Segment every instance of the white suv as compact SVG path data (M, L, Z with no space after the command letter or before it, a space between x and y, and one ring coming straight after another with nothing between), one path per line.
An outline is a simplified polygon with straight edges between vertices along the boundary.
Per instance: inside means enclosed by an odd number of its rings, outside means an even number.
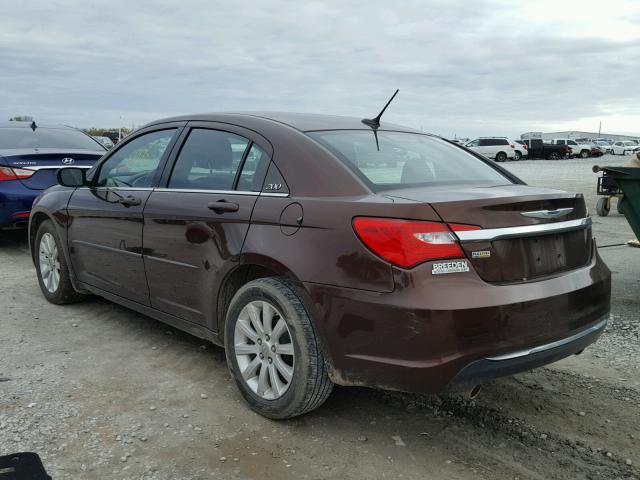
M507 159L514 160L516 156L516 149L515 144L505 137L479 137L465 144L466 147L488 158L494 159L498 162L506 161Z

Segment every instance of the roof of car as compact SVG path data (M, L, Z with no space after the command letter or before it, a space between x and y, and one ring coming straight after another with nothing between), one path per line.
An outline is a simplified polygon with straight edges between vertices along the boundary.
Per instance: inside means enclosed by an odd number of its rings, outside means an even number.
M280 123L304 132L318 130L363 129L365 130L371 128L362 123L362 119L357 117L304 113L280 112L222 112L218 113L210 113L185 115L167 118L148 123L148 125L178 121L210 121L227 122L247 120L250 118L254 120L261 120ZM382 122L379 130L396 130L419 133L423 133L411 128L391 123Z
M8 122L0 122L0 128L31 128L32 121L10 121ZM76 128L64 125L48 124L42 124L35 122L37 128L58 129L68 129L77 130Z

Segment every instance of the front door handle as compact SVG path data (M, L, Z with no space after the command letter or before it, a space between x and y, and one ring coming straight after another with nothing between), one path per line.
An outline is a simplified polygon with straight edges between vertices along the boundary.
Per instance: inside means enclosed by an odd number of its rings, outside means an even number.
M118 202L126 207L134 206L137 206L141 204L141 200L138 198L128 195L128 196L120 198Z
M216 213L221 214L227 212L237 212L239 209L239 204L235 203L222 199L218 200L219 201L209 203L208 208Z

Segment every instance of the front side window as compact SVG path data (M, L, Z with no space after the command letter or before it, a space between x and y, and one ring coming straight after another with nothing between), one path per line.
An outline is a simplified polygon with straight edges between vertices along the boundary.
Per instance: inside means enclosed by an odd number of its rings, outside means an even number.
M152 187L159 166L162 158L177 129L169 129L144 134L128 142L120 148L101 165L96 185L100 187L122 187L145 188Z
M468 143L467 144L466 146L469 147L475 147L479 146L479 139L476 139Z
M231 133L217 130L194 128L189 134L179 154L169 181L169 188L197 190L232 190L237 172L249 143L247 139Z
M411 133L378 131L378 149L373 131L357 130L342 130L340 131L329 131L309 132L309 135L331 150L336 156L368 181L375 191L379 190L417 186L468 184L488 186L509 184L513 182L496 169L465 150L435 137Z

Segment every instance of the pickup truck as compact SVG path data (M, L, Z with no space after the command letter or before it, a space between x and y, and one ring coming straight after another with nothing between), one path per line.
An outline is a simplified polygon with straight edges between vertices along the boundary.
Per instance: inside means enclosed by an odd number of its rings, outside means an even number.
M555 145L568 145L572 150L572 156L577 157L586 158L590 157L592 148L591 145L587 144L579 143L574 140L568 139L554 139L548 142Z
M545 143L540 139L523 139L528 148L528 159L540 159L557 160L565 158L570 158L572 154L572 148L568 145L557 145L549 143Z

